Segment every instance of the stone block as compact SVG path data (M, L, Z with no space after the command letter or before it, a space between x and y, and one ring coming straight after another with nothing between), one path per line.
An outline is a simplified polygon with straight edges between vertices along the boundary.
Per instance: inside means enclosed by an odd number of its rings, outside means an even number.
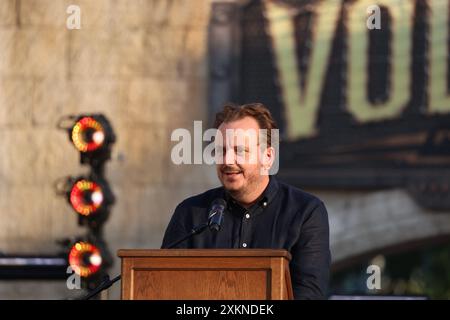
M88 80L90 81L79 80L69 82L65 93L65 102L63 114L74 113L72 114L91 113L102 113L107 116L114 126L116 121L118 121L117 117L120 104L120 83L113 79L104 79L96 81Z
M0 1L0 27L8 27L15 26L17 22L17 14L16 10L17 6L17 0L2 0L4 1Z
M66 115L73 111L68 108L66 101L69 87L67 81L63 80L49 78L47 79L37 79L33 80L33 90L31 91L32 103L32 118L33 124L40 126L45 125L55 128L61 116Z
M116 131L118 135L118 140L114 148L114 157L108 166L107 171L111 182L117 185L145 185L162 183L164 180L163 160L167 152L165 145L167 144L167 136L164 128L153 126L139 126L135 125L134 127L118 127Z
M141 30L135 30L129 31L118 28L110 30L99 30L95 32L87 30L80 30L76 33L71 33L70 42L69 67L69 77L86 79L91 78L126 77L139 76L143 75L142 63L145 58L143 47L143 38L144 32Z
M65 28L68 15L66 12L67 7L72 4L77 4L73 1L67 0L20 0L20 25L26 27L33 26L42 27Z
M5 183L9 185L42 187L43 186L52 186L55 180L62 176L74 174L80 171L78 164L78 153L72 145L68 138L67 133L56 129L43 129L30 128L24 129L5 130L3 136L3 146L7 151L2 155L5 169L3 173Z
M206 37L205 32L194 29L180 29L164 26L162 27L151 27L147 29L144 38L145 58L143 65L145 75L150 76L167 77L181 79L179 78L207 77L206 68L207 64L206 49L206 44L201 44Z
M184 81L180 81L163 78L162 79L154 78L147 78L145 79L139 79L127 82L123 82L121 86L120 114L121 120L128 124L132 123L153 124L164 126L167 122L180 117L179 109L187 102L188 92L187 93L188 84Z
M31 124L31 117L32 97L31 93L33 90L33 82L27 79L7 78L2 78L0 81L0 126L26 126Z
M6 29L0 30L0 76L33 77L45 78L48 77L55 77L59 79L64 78L66 70L66 31L53 29Z

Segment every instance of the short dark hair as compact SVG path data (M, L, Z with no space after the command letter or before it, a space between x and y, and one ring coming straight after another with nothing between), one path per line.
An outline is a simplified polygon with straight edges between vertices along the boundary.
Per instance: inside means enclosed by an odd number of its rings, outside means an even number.
M276 123L267 107L260 103L250 103L248 104L240 105L228 104L224 105L223 110L217 113L215 117L214 126L216 129L223 123L230 122L241 119L245 117L251 117L255 119L259 125L260 129L267 129L267 145L271 147L271 129L278 129Z

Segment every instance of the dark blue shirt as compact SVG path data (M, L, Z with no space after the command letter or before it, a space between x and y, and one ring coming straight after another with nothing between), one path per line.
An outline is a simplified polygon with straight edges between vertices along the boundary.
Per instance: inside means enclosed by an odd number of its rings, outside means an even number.
M163 249L191 231L193 227L205 223L208 218L208 211L212 202L217 198L224 198L227 202L227 207L220 232L212 232L208 230L185 241L176 247L181 248L250 248L285 249L291 253L290 271L295 299L325 299L328 285L330 262L328 214L323 202L314 196L292 186L278 181L271 175L269 184L257 202L251 207L247 209L238 204L222 187L209 190L202 194L188 198L177 206L165 233L162 245Z

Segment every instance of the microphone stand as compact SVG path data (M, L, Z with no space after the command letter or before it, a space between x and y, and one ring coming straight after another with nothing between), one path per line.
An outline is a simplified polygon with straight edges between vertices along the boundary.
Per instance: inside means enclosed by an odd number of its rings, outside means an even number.
M187 234L183 237L178 240L175 241L168 245L166 249L170 249L175 247L179 244L195 235L202 233L209 225L209 223L203 223L203 224L196 226Z
M80 300L88 300L100 293L102 291L107 289L113 285L116 282L121 279L121 275L119 275L112 279L111 279L107 275L105 280L98 286L90 292L84 297ZM193 236L202 233L209 225L209 223L203 223L203 224L196 226L187 234L178 240L175 241L169 245L168 245L166 249L170 249L174 247Z
M102 291L107 289L113 285L116 282L121 279L121 275L119 275L112 279L109 278L109 276L106 276L106 279L98 286L86 295L82 300L88 300L100 293Z

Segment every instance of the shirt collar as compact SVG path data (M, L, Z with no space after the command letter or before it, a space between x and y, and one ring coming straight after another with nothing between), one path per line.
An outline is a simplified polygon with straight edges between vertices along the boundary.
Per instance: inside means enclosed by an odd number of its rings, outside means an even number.
M261 195L258 200L252 207L252 208L256 206L259 207L266 207L275 197L279 188L279 186L277 180L274 176L269 176L269 182L265 189ZM229 206L233 206L238 205L240 206L238 202L234 200L228 192L224 189L223 188L224 194L224 198Z

